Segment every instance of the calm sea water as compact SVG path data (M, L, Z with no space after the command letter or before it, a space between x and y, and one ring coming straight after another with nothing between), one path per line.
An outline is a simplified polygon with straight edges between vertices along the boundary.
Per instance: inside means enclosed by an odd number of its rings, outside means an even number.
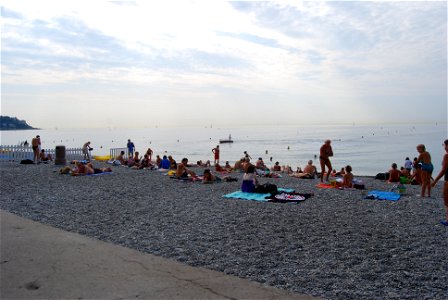
M232 163L243 156L243 152L247 151L255 161L260 156L268 166L277 161L282 165L290 165L294 168L298 166L303 167L310 158L318 164L315 155L319 156L319 149L325 139L331 139L334 153L333 165L337 170L348 164L352 165L355 175L372 175L388 170L393 161L402 166L406 157L412 158L418 155L415 148L418 143L424 143L432 156L436 173L440 170L441 161L444 151L441 143L448 137L447 123L440 124L360 125L338 125L280 126L225 128L158 128L124 129L53 129L26 131L1 131L1 145L15 145L26 140L30 141L38 133L41 137L43 148L52 148L59 144L68 147L80 147L87 141L92 141L93 155L108 155L110 148L126 147L128 137L135 143L138 152L144 153L149 146L157 154L170 154L177 160L186 157L192 162L199 160L213 160L211 149L215 147L220 139L226 139L231 133L234 144L220 144L222 161L228 160Z

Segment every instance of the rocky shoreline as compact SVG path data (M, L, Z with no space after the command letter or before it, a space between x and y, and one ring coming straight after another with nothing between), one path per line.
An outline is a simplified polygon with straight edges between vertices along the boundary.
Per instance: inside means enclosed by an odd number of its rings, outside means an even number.
M185 182L172 179L158 171L134 170L124 167L113 167L113 174L75 177L58 174L59 167L52 165L20 165L16 163L0 163L0 208L24 217L69 231L180 261L193 266L200 266L285 289L330 299L446 299L448 282L448 229L437 222L445 215L440 185L433 190L433 198L418 198L419 187L407 186L406 195L396 202L363 199L369 189L388 190L392 185L363 176L366 190L319 189L315 186L319 181L285 177L276 179L260 178L261 183L269 182L281 187L293 188L297 192L314 193L313 197L298 204L271 203L222 198L224 194L236 191L240 188L242 173L231 173L232 177L240 178L238 182L224 182L207 185L196 182Z

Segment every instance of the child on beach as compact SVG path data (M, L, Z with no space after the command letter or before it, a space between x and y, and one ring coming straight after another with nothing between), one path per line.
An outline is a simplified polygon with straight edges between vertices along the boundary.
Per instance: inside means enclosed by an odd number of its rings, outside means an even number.
M421 197L425 197L425 193L426 189L428 192L428 197L431 197L430 192L431 194L431 185L430 183L431 175L433 171L433 166L431 162L431 158L430 154L426 150L425 145L421 144L419 144L416 148L419 153L418 159L417 159L421 166L421 180L422 182Z
M253 165L249 165L244 175L243 174L243 179L241 188L242 192L246 192L253 193L255 190L255 188L258 184L258 182L255 175L255 166Z
M400 181L401 172L396 168L398 168L396 163L394 163L391 165L391 169L389 171L389 177L388 182L393 183L401 182Z
M432 184L432 187L434 187L440 179L444 176L443 196L446 213L445 220L441 220L440 223L446 226L448 226L448 140L447 138L444 142L445 154L443 158L442 164L442 168Z

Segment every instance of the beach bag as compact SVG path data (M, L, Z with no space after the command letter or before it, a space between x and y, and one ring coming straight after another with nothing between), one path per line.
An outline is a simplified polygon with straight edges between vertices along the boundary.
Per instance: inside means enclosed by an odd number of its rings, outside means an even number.
M375 179L382 180L388 180L389 178L389 173L378 173L375 177Z
M23 159L25 160L21 160L20 163L21 164L33 164L33 160L29 159Z
M275 184L265 183L266 184L259 185L255 187L255 193L269 193L274 194L278 192L277 186Z

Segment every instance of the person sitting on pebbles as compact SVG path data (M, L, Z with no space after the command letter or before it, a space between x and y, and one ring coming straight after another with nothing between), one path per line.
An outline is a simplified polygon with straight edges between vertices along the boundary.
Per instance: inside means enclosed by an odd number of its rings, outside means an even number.
M280 167L278 160L271 169L272 171L279 172L281 171L281 165Z
M226 171L231 172L233 171L233 167L230 165L229 161L226 161L224 168Z
M208 184L212 183L216 181L220 181L221 180L220 178L216 176L211 173L210 169L205 169L203 173L203 178L202 183L207 184Z
M51 161L53 160L51 154L46 154L44 149L42 149L39 155L40 161L45 162Z
M353 186L353 180L352 167L349 165L348 164L345 168L345 173L343 176L342 181L337 180L336 183L338 187L343 188L352 188Z
M181 179L182 179L188 178L188 174L189 175L194 178L196 178L197 177L195 173L187 168L188 160L187 158L183 158L181 162L182 163L177 164L176 177L176 178Z
M391 169L389 171L389 177L388 182L395 183L400 182L400 180L401 172L397 169L397 165L398 164L394 163L391 165Z

